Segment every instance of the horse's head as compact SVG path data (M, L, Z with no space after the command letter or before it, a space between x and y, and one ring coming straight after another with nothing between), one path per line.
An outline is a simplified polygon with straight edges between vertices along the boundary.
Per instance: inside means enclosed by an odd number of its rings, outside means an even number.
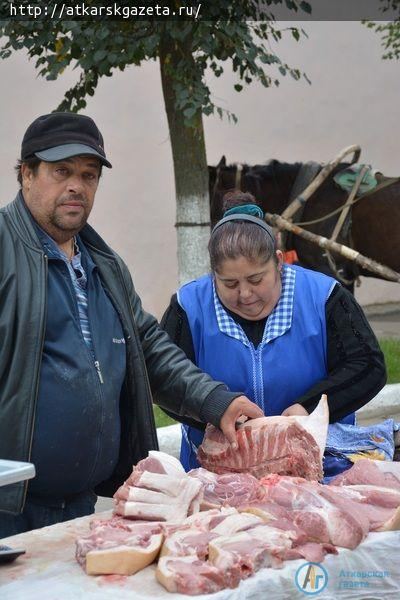
M227 166L225 156L222 157L216 167L209 166L209 182L210 204L211 221L212 227L222 216L222 202L224 194L229 190L238 189L243 189L237 179L238 166L234 164Z
M300 163L291 164L281 163L277 160L270 160L267 164L250 166L245 164L241 165L235 164L227 165L225 156L223 156L216 167L209 167L209 184L211 215L211 223L215 224L222 215L222 202L223 196L228 190L239 189L252 193L266 212L280 213L286 206L290 195L290 191L300 167Z

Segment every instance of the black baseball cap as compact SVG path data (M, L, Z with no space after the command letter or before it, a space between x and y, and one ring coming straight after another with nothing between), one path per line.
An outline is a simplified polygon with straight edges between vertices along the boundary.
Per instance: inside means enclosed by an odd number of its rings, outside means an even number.
M100 159L101 163L108 168L112 168L111 164L107 159L105 154L103 138L93 119L87 116L68 112L55 112L39 117L33 121L24 134L21 146L21 161L36 156L46 162L55 162L80 155L93 155Z

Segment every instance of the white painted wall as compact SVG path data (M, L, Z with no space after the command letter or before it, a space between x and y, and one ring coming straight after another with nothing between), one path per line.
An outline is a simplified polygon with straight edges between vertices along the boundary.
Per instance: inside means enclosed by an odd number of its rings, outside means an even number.
M240 121L236 126L214 117L205 120L208 163L215 164L224 153L230 162L260 163L272 158L288 161L329 160L342 148L355 142L362 146L362 160L389 175L399 175L400 103L400 62L382 62L378 37L358 22L296 22L307 31L309 38L297 43L289 37L278 49L288 63L307 72L313 85L284 78L279 88L266 89L257 84L239 94L232 89L232 74L210 81L217 102L235 112ZM157 62L151 62L139 68L133 67L101 82L95 97L89 99L86 113L95 119L104 135L107 153L115 168L105 171L90 221L128 263L146 308L160 317L177 283L174 186L171 154ZM12 167L19 154L19 145L26 127L36 116L51 111L61 99L64 91L73 85L78 75L71 70L55 83L38 79L33 66L21 52L0 64L1 97L0 154L2 169L0 206L14 197L17 188ZM400 300L400 285L371 279L356 292L361 304Z

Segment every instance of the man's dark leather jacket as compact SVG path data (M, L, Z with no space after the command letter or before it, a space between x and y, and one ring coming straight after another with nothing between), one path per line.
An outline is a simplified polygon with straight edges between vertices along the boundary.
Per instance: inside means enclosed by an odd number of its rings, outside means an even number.
M159 403L182 420L208 421L218 425L222 414L236 394L226 392L222 399L215 404L214 392L219 385L191 363L180 349L171 342L167 334L159 328L155 318L143 310L126 265L90 226L86 225L80 232L80 236L99 270L103 285L120 316L127 345L127 371L120 399L121 441L118 464L111 478L98 486L96 492L102 495L112 495L128 476L136 462L147 455L149 449L157 449L157 439L152 409L152 398L149 380ZM42 350L45 330L47 260L38 239L20 192L14 201L0 210L0 459L30 461ZM17 513L23 510L28 484L19 483L0 487L0 512Z

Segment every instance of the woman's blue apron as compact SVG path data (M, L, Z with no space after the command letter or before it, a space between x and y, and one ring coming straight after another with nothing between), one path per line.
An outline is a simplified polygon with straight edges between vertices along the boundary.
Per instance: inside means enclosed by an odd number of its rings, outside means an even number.
M178 293L178 300L187 315L194 346L196 364L213 378L226 384L231 391L240 391L262 408L266 415L279 415L286 408L294 403L315 384L327 376L327 348L325 304L336 282L333 278L320 273L293 266L284 265L282 276L282 292L279 302L267 320L262 341L257 348L248 340L242 328L227 314L218 298L211 275L206 275L183 286ZM197 449L203 438L204 432L195 428L182 425L181 462L186 470L199 467L196 456ZM354 413L345 416L340 422L354 424Z

